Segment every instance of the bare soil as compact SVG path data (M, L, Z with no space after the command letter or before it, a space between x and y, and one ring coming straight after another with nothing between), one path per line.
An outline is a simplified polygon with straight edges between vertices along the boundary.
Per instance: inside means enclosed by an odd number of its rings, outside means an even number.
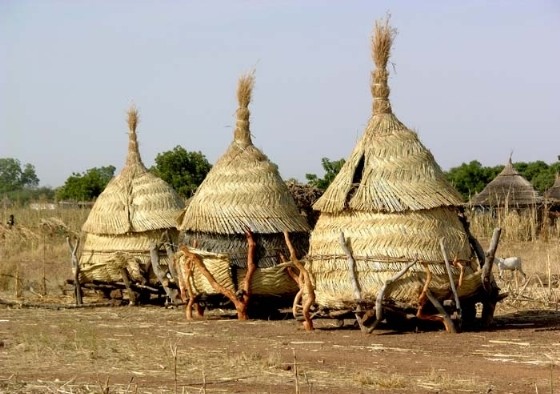
M334 320L317 320L315 332L303 332L300 323L290 319L271 321L237 321L230 311L214 310L204 320L186 321L182 310L151 306L53 310L41 308L30 309L0 306L0 393L219 393L349 393L390 392L413 393L552 393L560 391L560 311L534 310L511 313L498 309L495 328L488 331L449 334L441 330L396 332L383 327L370 335L362 334L349 319L342 328L335 327ZM71 298L55 300L71 304Z

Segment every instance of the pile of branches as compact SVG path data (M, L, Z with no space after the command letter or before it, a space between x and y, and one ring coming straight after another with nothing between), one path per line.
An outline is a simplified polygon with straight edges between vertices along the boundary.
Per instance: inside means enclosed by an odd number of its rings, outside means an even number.
M315 187L294 182L287 182L286 184L298 208L302 214L306 216L308 222L313 229L319 217L319 212L312 209L313 204L321 197L324 191Z

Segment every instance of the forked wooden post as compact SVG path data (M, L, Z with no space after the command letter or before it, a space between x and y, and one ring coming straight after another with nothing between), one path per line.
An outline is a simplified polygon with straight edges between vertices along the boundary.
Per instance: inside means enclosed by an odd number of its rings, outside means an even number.
M458 314L458 318L461 319L461 308L460 301L453 277L451 269L451 265L449 260L447 254L444 243L444 239L442 237L440 240L440 246L445 263L449 279L450 287L452 291L454 297L455 303L455 307Z
M169 288L169 281L159 263L159 248L157 244L153 243L150 249L151 265L154 272L156 276L160 282L166 294L169 298L171 303L175 304L176 299L177 295L177 290Z
M83 302L82 297L82 292L80 283L79 279L80 269L77 255L77 251L79 247L80 242L79 238L76 238L76 243L73 245L70 237L66 237L67 242L71 255L71 263L73 275L74 283L74 292L76 305L82 305Z
M379 291L376 298L375 309L375 320L372 325L368 327L363 324L363 321L360 316L356 316L358 323L360 326L361 330L369 334L373 332L377 326L383 319L383 301L387 290L393 283L399 279L413 266L419 261L415 260L408 263L398 272L392 277L386 280L384 284ZM367 319L370 316L366 316Z
M506 296L500 297L499 291L500 291L492 275L492 270L496 251L499 243L501 232L501 228L495 228L489 248L485 254L485 262L482 268L482 285L485 291L485 298L483 302L482 319L482 323L483 327L487 327L493 322L493 318L497 302Z
M184 255L186 260L186 264L193 264L202 274L207 280L214 290L228 298L235 306L239 320L248 320L248 306L251 296L251 286L253 274L256 270L256 266L254 259L256 245L251 231L247 230L246 233L248 244L248 252L247 271L240 290L236 293L220 284L214 277L212 273L208 270L200 256L190 251L186 245L180 245L179 249Z
M307 296L302 306L302 311L305 322L303 324L305 330L310 331L314 330L313 324L310 313L310 309L315 301L315 294L313 284L309 273L298 259L294 248L290 240L288 230L283 232L286 244L290 253L290 260L300 272L300 279L297 281L300 286L300 290L296 296L296 301L300 296L302 299L305 292ZM294 303L294 313L296 308Z

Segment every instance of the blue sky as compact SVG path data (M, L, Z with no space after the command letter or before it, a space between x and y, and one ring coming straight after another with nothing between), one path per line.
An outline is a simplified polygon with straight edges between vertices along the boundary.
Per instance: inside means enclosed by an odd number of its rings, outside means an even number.
M394 114L418 134L444 170L475 158L485 165L504 164L512 150L514 161L556 161L560 151L560 3L553 1L390 2L384 1L50 1L1 0L0 5L0 157L13 157L34 164L42 185L60 186L71 173L109 164L122 168L127 144L125 113L132 102L140 109L141 122L138 130L144 163L150 167L157 154L182 144L187 150L202 151L213 164L231 142L235 119L237 78L256 67L251 126L254 143L277 164L283 177L305 180L305 173L321 173L321 157L336 159L348 156L371 115L370 76L373 66L370 55L370 39L374 21L390 12L392 24L399 30L392 57L390 84Z

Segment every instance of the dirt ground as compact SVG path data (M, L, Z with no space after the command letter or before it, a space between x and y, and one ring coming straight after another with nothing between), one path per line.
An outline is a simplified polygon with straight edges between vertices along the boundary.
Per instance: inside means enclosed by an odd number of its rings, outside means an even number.
M351 320L346 320L343 328L337 328L332 320L316 320L317 330L310 333L302 330L301 323L291 320L237 322L230 311L215 310L203 320L186 321L182 310L154 306L51 310L42 308L33 309L0 306L0 393L9 393L343 393L395 392L410 393L460 393L560 393L560 312L547 310L506 313L498 308L496 325L491 331L448 334L443 331L412 331L401 333L382 328L367 336L354 328ZM56 301L73 303L70 298Z

